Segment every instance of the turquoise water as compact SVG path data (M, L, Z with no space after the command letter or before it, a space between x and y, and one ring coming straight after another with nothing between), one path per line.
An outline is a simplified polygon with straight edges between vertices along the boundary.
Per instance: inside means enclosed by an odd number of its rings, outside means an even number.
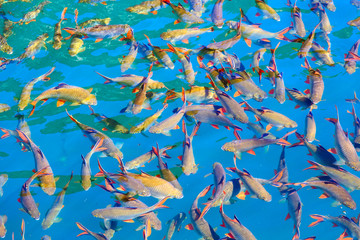
M20 147L12 137L0 140L0 172L9 174L9 179L4 188L4 195L0 199L0 215L8 215L6 239L11 239L11 232L15 233L15 239L19 239L21 220L25 220L25 239L39 239L45 234L54 239L74 239L81 232L74 223L79 222L94 232L103 232L99 225L101 220L92 216L91 211L115 203L112 196L95 185L88 191L83 191L79 182L80 178L81 155L89 153L91 144L83 135L79 128L66 115L65 108L79 121L99 130L104 127L91 114L87 106L71 106L67 103L61 107L56 107L55 101L51 99L43 105L38 104L33 115L26 119L30 127L32 139L41 149L48 159L56 177L61 177L57 183L57 193L65 184L73 170L75 176L66 194L64 206L59 216L64 220L42 231L41 222L47 210L53 203L55 196L48 196L38 187L30 188L37 203L42 216L38 222L18 209L22 206L17 202L22 184L31 176L34 163L32 153L20 151ZM17 102L13 99L19 97L23 86L32 79L39 76L55 66L50 81L37 83L32 92L32 100L43 91L63 82L85 88L92 88L99 102L94 111L115 119L127 127L134 126L162 107L162 99L152 102L152 110L144 110L138 115L119 113L135 95L130 88L121 89L117 84L103 84L103 79L95 71L110 77L121 76L118 59L127 54L129 46L116 40L106 39L99 43L94 43L94 39L84 39L86 50L71 58L67 50L71 41L66 41L60 50L55 50L47 43L47 50L42 49L33 60L27 59L18 64L10 64L0 72L0 103L6 103L11 106L11 110L0 114L0 128L15 129L17 125ZM170 168L175 171L184 190L184 199L169 199L165 204L171 208L157 211L163 227L162 231L153 231L149 239L162 239L167 230L166 222L181 211L188 213L193 200L203 188L213 183L213 176L203 177L211 172L213 162L221 162L224 167L233 167L233 153L221 151L221 145L235 139L232 132L220 127L219 131L207 124L202 124L193 142L195 158L200 167L196 175L184 176L176 166L180 164L177 156L181 155L184 136L181 130L171 130L172 136L157 135L147 132L135 135L105 132L114 142L123 144L122 151L126 162L148 151L158 142L160 146L179 144L175 149L168 151L172 159L166 159ZM64 7L68 7L63 27L74 27L74 10L79 9L79 22L92 18L111 17L111 24L129 24L134 30L136 40L146 44L145 34L149 36L153 44L165 48L167 43L159 38L160 34L169 29L186 27L184 23L173 26L175 16L169 7L159 10L157 15L139 15L126 12L126 8L142 1L108 1L106 5L94 5L63 1L54 1L45 7L34 22L22 25L15 25L7 43L15 49L12 55L0 53L2 57L11 58L19 56L31 41L46 31L52 39L54 26L58 21ZM352 106L343 99L353 97L353 92L359 90L359 71L349 76L342 66L344 62L343 56L359 38L358 29L345 24L357 17L358 11L347 1L337 1L336 12L327 11L333 30L329 35L335 67L317 66L314 61L310 61L311 66L321 70L325 84L323 100L313 112L317 125L317 138L326 149L334 146L334 126L326 121L324 117L336 117L334 104L338 105L342 127L353 133L353 117L345 112ZM292 220L284 221L287 211L287 204L282 202L277 189L271 186L266 186L273 198L271 203L248 197L224 208L225 213L232 218L234 214L259 239L291 239L294 233ZM309 214L318 214L336 216L343 214L355 218L359 212L342 206L332 207L333 199L317 199L322 191L305 188L299 191L303 206L301 238L315 236L319 239L336 239L343 231L339 228L331 228L331 223L324 223L312 228L307 227L312 221ZM240 6L252 22L260 22L262 28L272 32L278 31L290 25L290 10L283 1L271 1L270 5L278 11L282 21L264 20L256 16L255 3L233 0L224 2L224 19L229 20L238 20ZM300 66L304 60L297 58L297 50L301 44L282 42L276 53L276 60L279 71L283 72L285 84L288 88L306 89L306 70ZM268 179L273 176L273 169L277 168L281 147L272 145L267 153L262 149L255 150L256 156L245 153L237 163L238 168L245 168L255 177ZM319 173L301 170L309 166L306 160L312 160L304 147L286 149L286 157L291 182L303 181ZM249 100L250 104L255 107L265 106L288 116L298 123L297 131L303 134L306 111L294 109L295 103L288 100L282 105L273 98L269 97L261 103ZM175 69L155 68L153 79L161 81L169 88L181 89L188 86L186 81L177 77L181 64L176 60ZM223 39L228 29L224 27L190 40L190 45L179 42L175 45L192 49ZM32 3L18 2L3 4L2 9L10 20L17 21L41 1L33 1ZM226 52L237 54L250 73L251 54L260 48L254 43L250 49L242 40ZM142 231L134 231L140 223L120 223L122 230L116 233L113 239L142 239ZM318 22L318 17L310 11L306 1L298 1L297 5L303 10L303 19L307 30L311 31ZM218 208L212 208L205 217L221 237L228 231L220 226L221 220ZM146 75L150 64L138 57L127 74ZM197 73L195 85L209 85L204 70L200 69L193 54L191 60ZM102 166L109 172L118 172L117 163L113 158L100 158ZM199 239L197 232L182 229L173 239ZM170 103L159 120L164 119L171 115L173 109L182 105L180 99ZM158 164L155 160L141 170L156 174ZM252 137L253 133L246 129L246 125L234 122L245 130L239 133L243 139ZM98 172L96 159L99 155L95 154L91 161L92 173ZM202 17L207 18L215 1L211 1L204 6L207 10ZM261 88L267 92L272 88L270 82L264 78ZM156 199L140 197L142 201L149 205L155 204ZM288 131L271 129L272 134L281 137ZM262 67L266 67L272 55L267 51ZM359 205L360 198L358 190L350 194ZM27 117L32 109L29 105L22 113ZM199 27L211 27L212 23L206 20ZM227 179L236 178L236 174L228 172ZM298 142L294 135L288 139L292 143ZM249 118L254 121L253 113L248 113ZM191 222L187 215L184 225ZM272 39L272 47L279 41ZM188 123L188 131L192 130L192 124ZM257 84L257 77L254 73L253 79ZM63 36L69 35L63 30ZM177 56L171 56L174 62ZM359 113L359 106L354 106ZM95 181L101 183L102 178Z

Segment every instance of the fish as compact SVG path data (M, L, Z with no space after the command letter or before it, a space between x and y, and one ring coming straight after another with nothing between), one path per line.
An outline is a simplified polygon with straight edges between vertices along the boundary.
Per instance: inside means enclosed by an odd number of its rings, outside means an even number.
M316 130L316 126L313 114L311 110L310 110L308 114L306 115L305 122L305 131L304 135L306 140L310 143L314 141L315 140Z
M31 116L35 110L36 104L40 101L46 102L49 98L53 98L57 99L57 107L61 106L67 101L71 102L73 107L82 104L93 105L97 105L96 95L91 94L93 88L86 89L76 86L69 85L65 83L59 83L57 86L46 90L37 97L30 103L33 107L33 108L29 116Z
M24 24L22 23L28 24L33 21L36 21L36 18L43 9L47 4L51 3L52 2L46 0L39 3L34 10L28 12L24 15L22 19L20 19L17 23L21 25Z
M167 44L168 48L169 46L169 51L175 54L178 58L182 65L182 71L180 72L184 73L185 77L185 80L191 85L193 85L195 81L195 77L196 73L195 73L192 65L190 59L189 55L186 53L183 54L181 50L180 49L175 47L170 44Z
M224 169L221 163L217 162L216 161L213 165L213 171L212 173L214 177L214 191L213 196L210 200L205 203L204 202L205 206L199 217L199 219L203 218L204 216L210 209L214 204L215 202L219 200L219 199L222 195L223 191L226 181L226 174Z
M186 98L188 102L195 103L205 103L207 104L217 102L216 98L216 94L215 92L212 88L200 86L192 85L191 84L190 89L186 90L185 91ZM183 97L181 92L176 92L173 90L168 90L166 94L167 96L167 100L170 100Z
M103 235L109 239L112 239L115 233L116 232L121 230L123 228L120 226L118 226L118 221L110 220L108 220L104 219L104 221L100 223L100 226L104 231ZM115 202L114 207L120 206L121 205L117 202ZM110 206L112 205L108 205L108 207Z
M190 137L187 133L185 121L183 119L183 124L182 128L185 135L185 140L183 143L183 153L181 157L182 165L182 171L183 171L185 175L195 174L198 170L198 166L199 165L195 164L195 160L193 152L192 142L193 138L198 130L200 126L200 123L197 123L194 127Z
M246 123L249 121L247 116L245 113L243 108L237 101L227 94L219 89L215 84L211 78L207 75L208 77L211 81L211 83L220 102L223 107L223 112L224 112L230 117L242 123Z
M217 207L222 205L223 204L229 205L234 203L236 202L235 198L241 191L241 182L240 178L234 178L236 179L232 179L226 182L220 197L213 203L213 207ZM213 199L213 196L212 196L208 199L211 200Z
M5 17L3 17L4 19L4 25L3 32L2 36L7 39L9 37L13 34L12 28L13 28L15 24L16 23L10 20Z
M41 224L43 230L44 229L45 230L51 227L53 223L60 221L61 221L61 218L58 218L58 216L64 205L63 205L66 192L73 177L73 173L72 173L68 182L58 194L54 202L50 208L48 210Z
M317 28L318 28L321 23L321 20L315 27L312 32L308 35L308 37L304 40L300 39L302 40L302 45L298 51L297 55L301 58L306 57L311 47L315 36L315 32Z
M347 73L349 74L353 74L356 70L356 62L354 61L345 61L344 67ZM360 39L355 42L355 43L351 48L348 54L343 57L347 58L345 59L354 58L350 53L351 51L353 54L357 54L358 52L360 41Z
M6 215L2 215L1 217L0 215L0 236L1 238L5 238L7 231L6 227L5 226L5 225L7 221L7 217Z
M269 18L273 19L277 21L280 21L280 17L273 8L266 4L264 0L255 0L256 7L259 9L263 16L263 19L267 19ZM256 15L259 16L260 16L260 14Z
M11 108L8 104L2 103L0 103L0 113L5 112L11 109Z
M207 1L208 0L186 0L189 5L190 9L190 13L191 12L200 17L201 17L202 13L206 12L205 11L205 7L204 6Z
M267 122L268 124L266 128L267 131L271 129L271 126L276 126L280 130L284 128L294 128L298 126L297 123L284 115L280 113L271 110L267 108L263 107L261 109L257 109L253 108L245 101L244 101L246 105L246 110L248 110L254 113L257 120L258 121L262 120L263 121Z
M235 135L237 139L226 143L220 148L224 151L233 152L236 157L240 159L241 159L241 154L242 152L246 152L253 155L257 155L254 151L255 148L263 147L271 144L275 144L288 146L292 145L287 141L285 139L286 137L295 132L295 130L289 132L282 137L283 138L275 139L270 139L264 138L268 135L265 133L262 137L258 138L246 139L241 139L239 135L235 131Z
M85 21L80 24L79 25L80 28L88 27L92 27L98 25L109 25L109 24L111 20L111 18L107 17L109 18L105 18L101 19L97 18L90 19Z
M165 208L169 208L166 206L162 204L170 197L165 197L157 203L150 207L144 208L140 208L118 207L112 207L101 209L97 209L92 211L92 215L95 217L99 218L115 220L126 220L133 219L140 216L140 215L153 211L157 209Z
M324 32L328 34L329 33L332 31L332 27L331 25L328 17L325 10L320 3L318 3L313 7L310 9L315 12L319 17L321 22L320 27L320 29Z
M334 133L335 145L336 153L340 159L344 160L346 165L356 171L360 171L360 162L356 150L354 146L349 139L345 134L341 126L339 119L339 115L337 106L335 104L335 106L337 113L337 117L336 119L332 118L326 118L326 121L327 120L335 125L335 135Z
M63 37L62 36L61 28L61 24L63 20L67 20L65 18L65 14L67 10L67 7L65 7L62 12L60 21L57 23L56 24L54 30L53 44L53 48L57 50L61 48L62 44L62 41L61 41Z
M3 187L7 181L8 179L8 175L6 174L1 174L0 177L0 197L4 196L3 195Z
M277 67L275 59L275 52L280 44L280 41L274 49L270 49L272 56L269 63L269 66L267 67L269 71L268 72L268 77L273 85L275 84L275 79L279 73L277 70Z
M192 37L196 37L202 34L209 32L213 32L214 30L213 26L208 28L189 28L181 29L169 30L160 34L161 39L168 41L170 41L171 44L175 44L177 41L181 41L184 43L189 43L189 41L188 39Z
M129 51L128 55L124 56L124 58L119 60L121 63L121 72L125 72L126 71L130 68L134 61L136 57L138 50L138 42L137 42L133 39L131 39L131 42Z
M51 240L51 237L47 235L45 235L40 239L43 240Z
M317 221L310 224L309 227L312 227L324 221L329 221L345 229L349 236L351 236L354 240L356 239L360 239L360 229L359 225L345 215L341 215L338 217L326 216L317 214L313 214L309 216Z
M318 177L313 177L303 182L293 184L296 186L296 185L300 185L302 187L309 186L313 188L322 190L324 192L319 198L321 199L330 197L334 199L343 205L353 210L357 209L356 208L356 204L355 202L348 192L335 181L330 178L331 177L325 176L322 176Z
M240 19L239 25L241 26L237 28L237 30L236 34L234 37L218 42L214 42L207 45L206 48L214 50L218 50L223 51L233 47L235 44L239 42L242 36L241 25L241 21Z
M303 205L300 199L299 195L295 189L291 188L289 188L286 192L286 198L288 205L288 213L286 216L285 220L287 220L291 218L294 222L295 235L294 235L293 239L299 239L300 235L300 226L301 222L302 210Z
M91 175L90 160L92 156L95 152L99 152L105 150L105 148L101 146L104 140L103 138L102 138L97 141L92 149L85 157L82 154L81 156L82 160L81 171L81 185L86 192L91 186Z
M44 33L36 38L35 40L31 41L27 47L25 48L25 52L23 53L18 57L13 60L16 61L20 62L26 58L30 58L34 59L36 54L37 54L43 46L46 50L45 40L49 37L48 33Z
M167 233L165 237L166 237L166 240L171 240L173 235L175 231L179 232L181 228L181 225L186 218L186 214L184 212L180 212L167 222L168 226L169 225Z
M354 121L354 126L355 128L354 133L350 133L350 137L351 136L354 138L353 143L355 148L357 152L360 152L360 121L356 114L353 102L352 105L352 111L346 111L349 113L353 115Z
M25 85L21 93L18 104L18 109L20 110L24 110L31 101L30 98L31 92L35 84L40 81L48 81L51 79L48 77L55 69L55 67L52 67L49 71L42 75L38 77L33 79Z
M302 110L309 108L313 109L317 109L318 108L307 96L297 89L295 88L289 89L291 88L285 88L286 90L286 92L289 98L289 100L294 101L296 104L295 109L302 107Z
M230 232L224 235L232 239L237 239L244 240L242 239L252 240L256 240L255 236L253 235L251 231L244 226L234 214L234 219L229 218L224 212L223 209L223 205L221 205L220 208L220 214L223 222L220 226L228 228Z
M348 21L347 24L351 26L355 26L355 27L359 28L360 24L360 18L358 17L353 20Z
M47 167L43 167L45 168L42 168L31 176L22 186L20 194L20 198L18 200L21 204L24 207L21 210L28 214L33 218L36 220L40 220L40 213L34 199L31 194L30 190L30 186L33 180L37 177L46 174L45 169L46 171Z
M267 131L266 130L261 123L262 122L258 122L258 124L253 123L249 121L247 124L247 128L255 133L255 135L259 138L263 136L264 138L271 139L276 139L276 137L271 133Z
M41 150L25 133L20 130L16 130L18 134L18 135L22 142L30 148L33 154L35 162L35 171L39 171L44 168L45 168L44 173L46 173L39 176L40 184L39 184L42 190L48 195L53 195L56 189L56 183L52 169L49 163L44 154Z
M89 115L94 115L98 120L106 126L101 130L105 131L109 130L114 133L121 133L125 134L129 133L129 129L128 129L124 126L115 120L116 119L106 117L105 115L101 115L97 113L96 114L91 106L89 106L90 109L92 113Z
M161 59L160 60L167 68L174 69L174 64L166 52L166 51L157 46L152 45L152 44L149 37L148 36L144 34L147 39L149 44L152 48L153 49L153 53L156 57L157 59Z
M345 99L346 102L356 103L360 102L360 101L357 97L356 95L356 91L354 91L354 98L352 99Z
M69 47L68 50L69 55L73 57L84 51L87 48L83 47L84 43L82 39L83 38L81 34L74 34L71 39L71 42Z
M126 11L133 13L147 15L149 12L155 15L157 14L157 10L158 10L166 6L166 5L163 0L151 0L149 1L144 1L139 4L126 8Z
M354 175L342 168L338 167L333 167L322 165L318 163L308 160L308 162L312 165L305 170L310 169L319 170L323 171L330 177L343 186L351 192L355 190L360 189L360 178Z
M136 134L141 132L145 130L156 121L158 117L160 117L163 112L168 106L168 104L164 104L162 109L160 109L155 113L147 118L142 122L137 125L130 128L130 133L132 134Z
M71 35L78 34L80 34L86 37L96 38L95 42L99 42L106 38L110 38L115 39L121 35L127 34L129 36L133 36L133 31L131 27L127 24L120 24L116 25L96 25L91 27L79 28L71 28L67 27L62 29Z
M76 222L77 227L84 232L82 232L76 236L78 237L84 235L89 235L93 237L98 240L108 240L108 239L104 234L96 233L92 231L91 231L81 224L82 223Z
M158 167L160 170L160 174L161 178L162 178L170 183L176 188L182 192L183 190L183 189L178 181L176 177L171 171L168 167L167 163L164 163L161 157L160 150L158 144L157 142L156 146L157 144L156 150L154 146L152 150L157 157L158 159Z
M333 12L337 11L336 10L336 8L334 4L333 0L320 0L320 3L324 6L329 10Z
M262 70L259 66L260 64L260 60L264 60L263 57L266 51L266 48L262 48L258 50L253 54L252 62L253 63L249 66L252 67L253 72L257 72L259 76L259 82L261 82L261 75L266 71Z
M139 43L139 51L144 57L145 58L149 61L156 64L158 66L162 67L163 65L159 62L158 58L154 55L154 51L150 49L148 45L143 43Z
M200 218L199 216L201 215L201 211L198 207L198 201L200 197L204 197L209 191L211 189L211 185L201 191L197 196L193 202L189 212L191 221L191 223L185 226L185 229L189 230L193 230L195 229L198 234L202 236L205 240L219 240L220 238L219 236L211 226L204 218L204 217Z
M329 66L335 66L334 60L332 59L330 49L326 50L319 45L319 44L314 41L313 40L312 46L310 50L313 55L315 55L315 58L318 59L319 59L319 63L328 65Z
M111 78L103 75L97 72L96 73L101 76L106 80L104 83L105 84L115 82L123 86L124 87L135 87L140 84L140 82L144 80L146 77L136 75L132 74L126 74L119 77ZM164 83L154 80L150 78L148 81L148 88L151 89L158 89L165 88L165 87Z
M1 51L7 54L12 54L13 52L13 48L8 44L7 39L7 38L0 34L0 51Z
M224 23L223 14L223 6L224 0L217 0L216 3L215 3L211 13L211 20L214 24L216 26L219 28L222 28Z
M179 127L177 124L180 122L185 113L186 101L186 97L184 89L182 91L183 94L182 95L183 105L177 112L166 119L158 123L156 123L152 126L150 127L149 132L152 133L159 134L161 133L167 136L170 136L170 130L174 129L178 129Z
M306 30L303 22L300 8L296 5L296 0L294 4L294 5L291 9L291 16L293 20L294 24L294 27L292 31L298 35L303 38L306 34ZM290 33L292 33L291 31Z
M96 144L97 141L103 138L103 142L102 146L107 149L103 151L107 156L115 158L120 157L122 160L123 156L123 153L118 149L110 138L101 132L84 124L83 124L78 121L71 115L66 111L66 112L71 120L77 124L77 125L93 144Z
M179 5L175 5L169 0L162 0L162 1L170 6L173 10L173 12L178 18L174 23L174 24L178 24L180 22L184 22L189 25L194 24L199 24L204 23L204 20L197 15L193 13L188 11L183 7L181 3L177 4Z

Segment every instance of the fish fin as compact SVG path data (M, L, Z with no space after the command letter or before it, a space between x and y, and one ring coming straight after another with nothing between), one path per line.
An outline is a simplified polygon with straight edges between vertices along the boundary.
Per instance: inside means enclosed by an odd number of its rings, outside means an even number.
M134 220L132 219L128 219L126 220L122 220L123 222L130 223L134 223Z
M194 230L194 228L193 224L189 223L191 224L187 224L185 227L185 229L190 230Z
M320 223L324 221L324 219L325 221L324 216L316 214L312 214L314 215L310 215L310 217L316 220L316 221L312 223L307 227L311 227L315 226Z
M285 221L291 218L290 214L288 213L285 218Z
M252 155L256 155L256 154L253 149L249 150L246 152Z
M56 103L57 107L58 107L62 106L62 104L63 106L66 101L61 99L58 99L57 104Z
M319 198L319 199L323 199L331 197L326 193L324 193L320 195Z
M241 200L245 200L246 196L247 195L243 192L241 192L235 196L237 197L237 198Z
M248 47L251 47L252 41L250 39L246 38L244 38L244 40Z

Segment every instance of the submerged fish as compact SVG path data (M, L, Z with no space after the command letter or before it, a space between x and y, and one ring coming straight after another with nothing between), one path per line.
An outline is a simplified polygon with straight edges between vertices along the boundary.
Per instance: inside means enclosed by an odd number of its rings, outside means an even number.
M149 12L155 14L153 15L157 14L157 10L161 9L162 7L166 6L165 1L163 0L150 0L148 1L144 1L139 4L126 8L126 11L138 14L142 14L147 15Z
M28 46L25 48L25 52L23 53L18 57L13 60L20 62L26 58L30 58L34 59L35 58L35 54L39 52L42 47L46 48L45 41L49 36L48 33L45 33L41 35L34 40L30 42Z
M178 41L181 41L185 43L189 43L189 42L188 38L195 37L196 37L207 32L213 32L214 30L213 26L208 28L200 28L202 29L196 28L189 28L181 29L169 30L160 34L161 39L169 41L173 44Z
M34 10L30 11L24 15L22 19L20 19L17 23L21 24L20 25L24 23L27 24L33 21L36 21L36 18L43 9L47 4L51 3L50 1L44 0L37 5Z

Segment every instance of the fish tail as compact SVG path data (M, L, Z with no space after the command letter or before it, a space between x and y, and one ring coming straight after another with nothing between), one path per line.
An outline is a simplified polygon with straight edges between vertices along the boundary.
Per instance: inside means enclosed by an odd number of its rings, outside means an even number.
M314 222L312 223L307 227L311 227L315 226L320 223L324 221L325 219L325 217L321 215L315 214L309 216L317 221Z
M149 43L150 46L152 46L150 39L145 33L144 35L147 39Z
M102 138L98 140L92 149L93 152L99 152L103 151L107 149L106 147L101 147L103 143L104 138Z
M158 157L159 157L159 150L158 143L156 143L157 147L155 149L154 145L152 148L152 152Z
M303 169L306 170L313 169L314 170L318 170L319 168L319 164L310 160L308 160L308 164L309 163L312 165L310 167Z
M284 169L280 171L272 178L268 180L272 183L272 185L277 187L281 187L283 184L279 182L283 176L284 170L286 169Z
M304 138L301 136L302 135L297 132L295 132L295 134L299 141L298 143L295 143L290 146L290 148L302 145L304 145Z
M345 61L360 61L360 56L358 56L358 55L354 53L349 51L348 54L351 55L351 58L344 58Z
M27 143L25 144L30 144L30 140L28 136L23 132L22 131L17 129L18 130L16 130L22 142Z
M94 71L99 75L102 76L106 81L103 83L105 84L113 82L114 81L110 78L103 75L98 72Z
M206 205L198 218L199 219L203 218L205 214L209 211L213 204L213 203L211 200L210 202L204 203Z
M76 25L77 28L78 26L78 21L77 23L78 15L78 11L76 8L74 12L75 14L74 18Z
M68 113L67 109L66 108L66 112L68 116L69 116L71 120L75 122L76 124L80 124L79 123L74 117L73 119L73 116ZM35 107L35 106L34 105L34 107Z
M21 226L21 235L23 240L24 238L23 239L25 232L25 223L24 219L22 219Z
M325 118L326 120L334 124L336 124L338 121L338 119L332 118Z
M63 191L66 191L69 186L70 183L73 177L73 172L72 172L69 180L65 186L64 185Z
M51 79L47 76L49 75L54 71L55 67L52 67L48 72L41 76L41 80L47 82L45 81L49 81Z
M4 132L4 133L1 137L1 139L6 138L10 136L9 131L9 130L2 128L0 128L0 130Z
M286 28L285 28L282 30L278 32L277 31L277 35L276 38L282 40L288 41L288 38L287 38L283 35L292 29L292 27L290 26Z
M203 62L202 61L203 58L199 56L197 56L197 61L200 67L201 68L206 69L207 68Z
M182 121L182 130L185 135L186 137L187 135L187 131L186 126L184 118Z
M161 0L161 2L167 4L171 4L171 1L169 0Z
M105 190L111 193L116 192L116 190L114 186L112 184L110 179L106 178L105 179L105 186L103 185L97 184L95 183L96 185Z
M119 166L121 170L125 175L127 172L124 166L122 159L116 154L115 155L115 156L119 164Z
M76 29L75 28L71 28L67 27L62 29L64 30L72 36L73 35L76 33Z
M143 234L144 240L148 240L147 239L151 234L151 227L150 218L147 218L145 225L145 228L143 230Z
M32 116L35 110L35 107L37 102L33 101L29 104L33 105L33 107L29 115L30 118L31 114Z
M80 223L78 222L76 222L77 227L81 230L84 231L76 236L78 237L84 235L90 235L89 230Z
M59 21L68 20L65 18L65 14L67 10L67 7L65 7L62 12L61 16L61 20Z
M169 46L169 51L173 53L177 52L176 48L169 43L167 43L168 48Z
M95 177L104 177L106 174L106 172L102 167L98 158L98 162L99 172L95 174Z
M193 129L192 134L191 132L191 137L195 136L201 124L201 122L197 122L194 128Z
M162 204L165 203L166 200L169 199L169 196L165 197L165 198L161 200L153 206L154 211L155 209L164 208L168 208L170 207L166 206Z

